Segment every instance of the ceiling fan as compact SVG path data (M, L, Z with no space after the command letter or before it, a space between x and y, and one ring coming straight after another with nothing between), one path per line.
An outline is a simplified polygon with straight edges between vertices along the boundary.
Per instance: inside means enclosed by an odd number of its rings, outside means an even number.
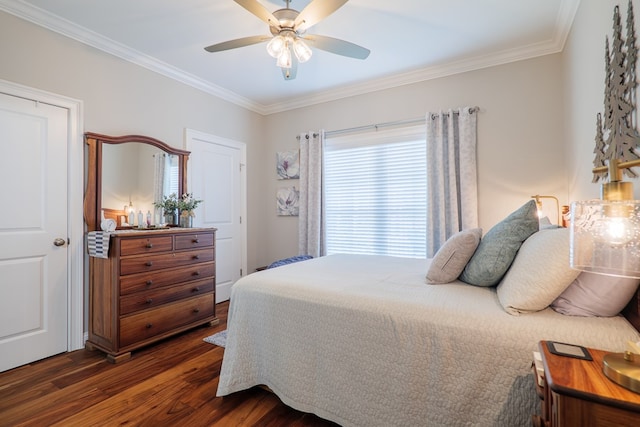
M308 44L325 51L344 56L359 59L366 59L369 55L370 51L364 47L339 39L326 36L305 34L309 28L328 16L345 4L349 0L314 0L310 3L300 12L289 7L290 0L284 0L287 6L271 13L256 0L233 0L238 4L268 24L272 36L253 36L236 39L212 45L204 49L209 52L217 52L251 45L268 41L267 50L270 55L277 59L276 63L282 70L284 80L293 80L296 75L298 62L303 63L310 59L312 52Z

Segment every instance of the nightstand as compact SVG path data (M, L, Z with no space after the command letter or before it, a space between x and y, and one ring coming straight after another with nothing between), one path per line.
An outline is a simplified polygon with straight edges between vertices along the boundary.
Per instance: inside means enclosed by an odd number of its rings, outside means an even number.
M603 357L607 352L594 349L588 349L594 361L581 360L576 358L555 355L550 352L545 341L540 341L539 348L544 369L544 380L541 385L538 381L538 393L542 400L542 416L533 416L533 426L559 427L640 426L640 395L617 385L606 377L602 371Z

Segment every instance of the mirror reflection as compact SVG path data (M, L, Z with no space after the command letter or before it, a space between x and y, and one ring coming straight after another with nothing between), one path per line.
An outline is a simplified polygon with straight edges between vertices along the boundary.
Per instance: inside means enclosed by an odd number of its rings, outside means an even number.
M135 225L138 221L138 215L142 214L146 221L147 215L151 215L151 223L159 224L164 221L162 209L155 207L154 202L161 202L164 197L173 193L179 194L180 179L179 174L179 159L177 155L169 154L154 146L143 143L132 142L120 144L102 144L102 182L101 203L102 209L123 210L127 215L122 218L118 218L118 225L123 226L133 225L128 215L133 211Z
M87 167L86 188L84 200L84 218L89 231L104 229L102 222L108 230L114 226L118 228L138 228L145 229L151 226L178 226L176 215L169 215L171 221L166 221L161 208L156 208L154 203L159 202L173 194L177 196L187 192L186 173L189 151L172 147L166 143L151 137L142 135L111 136L88 132L84 134L87 151Z

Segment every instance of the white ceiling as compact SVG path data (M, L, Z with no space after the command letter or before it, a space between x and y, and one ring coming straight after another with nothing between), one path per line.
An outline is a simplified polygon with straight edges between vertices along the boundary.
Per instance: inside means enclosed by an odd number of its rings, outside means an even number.
M269 34L267 25L232 0L0 0L0 9L8 12L263 114L267 114L330 100L561 51L581 0L352 0L309 30L307 34L319 34L346 40L371 49L371 55L365 60L351 59L315 49L311 61L299 65L296 80L285 81L273 58L268 55L264 43L223 52L207 53L204 47L231 39ZM267 10L274 11L285 6L282 0L258 0ZM301 11L311 0L292 0L290 7Z

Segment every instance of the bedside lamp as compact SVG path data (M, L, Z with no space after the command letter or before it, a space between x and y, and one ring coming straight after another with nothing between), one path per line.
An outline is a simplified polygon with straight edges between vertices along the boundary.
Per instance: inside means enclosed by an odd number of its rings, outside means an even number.
M638 86L636 68L637 49L633 13L633 3L628 1L627 28L623 32L619 6L614 6L612 43L607 35L605 42L604 114L596 114L596 124L594 170L594 183L608 175L609 182L602 185L601 200L573 203L571 208L570 261L572 268L602 274L625 277L640 278L640 201L634 199L633 185L622 181L623 170L629 175L635 177L630 168L640 166L638 151L640 147L640 135L636 127L636 93ZM640 355L634 343L629 343L629 348L635 350L619 354L611 353L604 357L603 372L610 380L640 394Z
M537 208L539 220L544 215L543 211L543 207L541 199L551 199L555 201L556 209L556 219L559 226L561 225L560 216L560 207L558 199L554 196L540 195L535 195L530 197L535 200Z
M579 270L608 275L625 277L640 278L640 200L633 200L633 183L622 181L622 170L640 165L640 159L621 163L616 159L611 159L608 166L603 166L592 169L594 173L609 172L610 182L602 184L601 196L602 200L594 200L571 203L570 248L570 261L571 267ZM628 351L624 353L610 353L605 356L603 370L606 376L613 381L635 392L640 394L640 356Z

